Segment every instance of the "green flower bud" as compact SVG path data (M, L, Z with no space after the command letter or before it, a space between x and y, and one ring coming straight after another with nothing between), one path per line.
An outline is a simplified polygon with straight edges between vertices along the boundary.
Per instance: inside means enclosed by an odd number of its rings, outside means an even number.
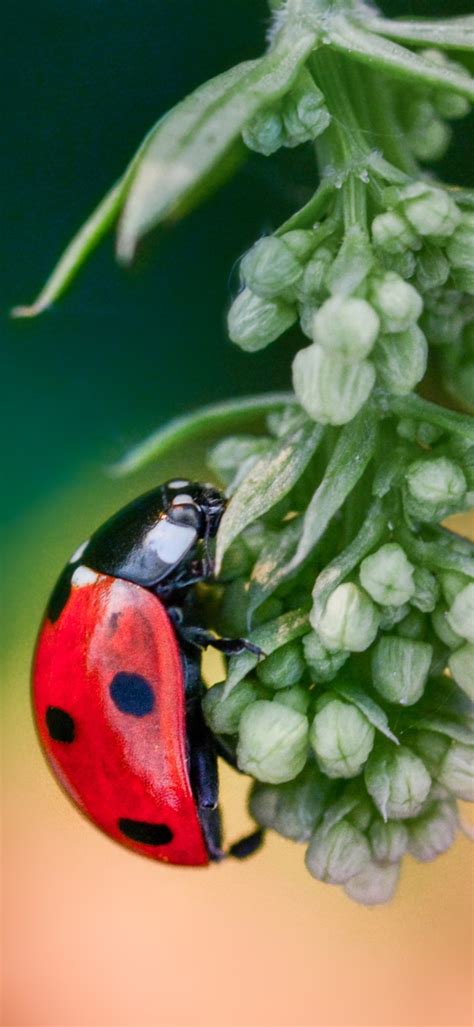
M452 268L452 278L457 289L462 293L466 293L471 296L474 295L474 270L471 268ZM467 369L472 367L472 362L467 365Z
M250 811L255 820L264 827L277 831L281 836L302 842L309 839L324 812L330 785L314 767L307 767L297 779L282 785L265 785L258 783L253 787L250 799Z
M408 830L404 823L394 821L384 822L378 819L371 826L369 832L369 839L374 859L379 863L384 864L398 864L407 850L408 846Z
M443 785L456 797L470 802L474 801L474 749L466 744L453 741L449 747L440 768L437 779L439 783Z
M284 233L281 237L282 240L296 258L304 265L315 249L315 233L311 230L295 229Z
M332 884L343 884L348 881L363 869L370 861L370 849L365 836L347 821L343 819L328 830L323 826L317 829L306 852L305 861L307 868L314 878Z
M454 200L444 189L432 187L426 183L418 182L410 185L403 189L401 195L401 203L403 213L417 233L422 236L435 237L450 237L461 220L461 213Z
M417 640L415 641L423 640L426 633L426 628L427 624L425 616L419 610L408 608L407 614L399 623L397 627L397 635L403 638Z
M258 664L256 671L259 680L264 684L275 689L283 689L295 684L301 680L306 668L301 642L294 640L277 649Z
M450 746L448 738L440 733L429 731L417 731L414 734L410 744L413 749L421 758L432 776L436 778L439 772Z
M375 372L373 367L367 360L357 363L349 362L336 353L329 353L316 343L299 351L293 360L293 386L298 400L312 419L324 424L340 425L347 423L353 419L369 397L375 381Z
M304 303L299 307L300 326L303 333L312 341L313 325L314 317L318 307L316 303Z
M474 642L474 583L470 583L463 588L457 595L452 604L446 616L447 621L455 633L470 642Z
M446 254L452 266L456 268L465 268L470 270L474 270L474 212L469 211L463 214L462 219L450 239L446 249Z
M393 272L387 272L382 276L374 279L371 284L370 298L380 318L382 331L398 333L404 331L420 317L423 307L422 298L415 288Z
M432 659L432 646L425 642L392 636L386 636L379 639L375 646L372 662L373 683L378 692L389 702L409 706L417 702L423 694Z
M228 329L231 340L247 351L252 352L262 349L284 332L295 322L297 314L294 308L280 300L266 300L252 293L250 289L246 288L235 298L228 315Z
M413 277L416 267L416 260L415 255L411 250L407 250L399 254L391 254L385 251L379 251L379 255L381 266L387 271L397 273L402 279L409 279Z
M422 816L409 825L408 833L409 837L408 850L415 859L422 861L431 861L451 847L457 834L458 824L458 819L455 806L448 802L436 802Z
M417 567L414 572L414 576L415 592L411 599L411 603L419 610L423 612L430 612L434 609L439 598L439 586L436 577L425 568L421 567Z
M465 97L450 91L439 90L433 96L433 102L439 115L443 118L450 120L462 118L466 116L470 110L470 105L469 100Z
M303 69L290 93L285 98L282 111L284 127L286 133L285 146L293 147L317 137L325 130L331 121L331 117L324 103L324 95L317 87L308 71Z
M266 156L270 155L284 145L285 139L285 132L282 118L278 109L267 108L257 113L242 130L242 137L245 145L250 149Z
M298 298L302 300L321 297L324 291L325 281L329 270L334 260L334 253L328 246L320 246L307 264L302 277L299 281L297 287L297 292ZM311 311L311 316L309 320L308 331L304 333L312 339L313 327L313 318L317 308Z
M403 745L396 748L379 748L372 754L367 763L364 774L367 789L384 820L392 819L396 820L414 817L420 812L429 793L431 785L431 778L423 762L411 750Z
M404 619L410 613L410 607L406 604L399 606L386 606L381 609L380 614L380 629L384 631L390 630Z
M451 606L459 593L470 582L467 576L459 572L448 572L444 571L440 575L441 586L444 597L448 605Z
M424 334L417 325L413 325L406 330L392 335L380 335L374 354L374 358L379 378L384 386L392 393L396 395L404 395L410 393L422 379L426 371L428 356L428 345Z
M313 341L328 350L335 351L341 356L354 361L363 360L370 352L378 335L380 324L378 316L371 305L364 300L348 296L336 295L325 301L315 315L313 325Z
M448 665L454 679L458 685L474 703L474 644L465 644L451 655L448 661Z
M450 269L449 263L441 249L437 247L426 245L418 256L416 263L416 283L419 289L423 293L430 292L443 286L449 277Z
M432 104L427 104L425 109L416 120L415 124L408 134L408 140L414 155L418 160L427 162L436 161L443 157L451 142L452 134L450 127L440 118L436 114Z
M202 707L205 719L211 730L216 734L237 734L241 717L244 710L261 696L262 690L251 681L245 680L239 683L224 699L225 683L214 685L206 691L202 701Z
M357 776L366 762L367 758L373 747L375 736L374 728L360 711L350 703L334 698L325 704L317 713L310 728L310 742L315 752L320 769L330 778L351 778Z
M294 284L303 275L303 267L299 260L295 257L283 239L275 236L259 239L244 256L240 263L241 274L247 286L258 296L271 299L278 296L281 292Z
M307 712L310 702L310 696L307 690L300 686L295 686L278 690L273 700L287 706L304 714Z
M299 774L304 766L307 758L308 730L307 718L300 713L279 703L262 700L258 700L250 705L243 713L240 721L237 760L240 769L261 781L276 784L291 780Z
M227 485L231 483L244 463L250 469L251 462L256 460L271 448L271 440L264 436L246 435L226 437L216 444L210 451L207 458L207 462L212 471Z
M317 633L313 631L303 637L303 649L306 662L314 675L316 682L327 682L333 680L341 668L349 657L349 651L329 652L322 644Z
M408 509L411 514L421 520L432 521L438 521L448 514L460 508L466 492L467 484L460 467L445 457L439 457L430 459L419 459L410 464L406 473Z
M365 833L374 817L374 810L373 805L367 797L361 797L361 798L355 807L347 813L347 818L349 822L359 830Z
M393 210L389 210L376 216L372 223L372 237L374 244L382 250L392 254L402 254L408 249L419 249L421 245L419 238L405 218L399 213Z
M332 592L322 613L317 607L310 613L310 622L318 634L323 644L329 651L336 652L342 650L353 652L361 652L368 648L376 637L379 625L380 616L375 606L367 594L355 584L347 582L340 585Z
M407 558L402 548L396 543L387 543L362 561L359 573L361 584L371 598L381 605L386 606L399 606L409 601L415 593L414 574L414 567Z
M460 342L465 320L464 313L461 307L461 293L451 290L443 289L437 294L425 295L426 308L423 314L421 324L431 344L438 346L454 346Z
M447 609L442 603L432 612L431 620L434 630L438 638L450 649L455 650L461 647L463 641L461 637L453 631L446 617Z
M383 904L391 900L397 887L399 875L399 865L381 866L375 863L369 863L361 872L349 880L344 889L345 893L351 898L361 904L368 906Z

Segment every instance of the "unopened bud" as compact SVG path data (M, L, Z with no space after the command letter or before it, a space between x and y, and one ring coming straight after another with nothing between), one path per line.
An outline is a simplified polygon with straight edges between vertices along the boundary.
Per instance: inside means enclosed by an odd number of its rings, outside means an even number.
M439 598L439 586L436 577L424 567L417 567L414 572L414 576L415 592L411 599L411 603L419 610L424 613L430 612L434 609Z
M439 604L433 612L431 617L431 621L435 632L438 637L449 649L456 650L462 646L463 640L451 627L447 619L446 615L448 611L444 604Z
M287 706L292 709L304 714L307 712L310 702L310 695L307 689L301 686L294 686L287 688L278 690L275 695L273 700Z
M299 682L305 671L305 662L301 642L294 640L277 649L258 664L256 672L259 679L264 685L277 689L284 689Z
M384 864L395 864L399 862L407 850L408 846L408 831L406 825L397 821L391 821L385 822L378 819L371 826L369 832L369 839L374 859L378 862Z
M444 758L439 771L437 780L443 785L456 797L470 802L474 801L474 748L460 742L452 741Z
M401 195L401 210L416 232L422 236L435 237L450 237L461 220L461 213L454 200L444 189L432 187L426 183L416 182L403 189Z
M331 249L326 246L320 246L308 262L304 270L303 276L298 283L297 288L298 297L303 301L308 299L321 297L324 291L325 283L328 272L334 260L334 255ZM313 327L313 320L316 308L311 311L311 316L306 334L312 339Z
M383 332L397 333L405 330L420 318L423 307L423 302L421 296L415 288L394 272L387 272L382 276L378 277L372 282L370 292L370 299L379 315Z
M297 316L294 308L280 300L267 300L255 295L250 289L246 288L235 298L228 315L228 329L231 340L239 345L242 349L252 352L262 349L284 332L295 322Z
M355 901L363 905L370 906L387 903L392 899L397 886L399 875L399 865L392 865L382 866L371 862L358 874L351 878L345 886L344 890L347 895Z
M469 211L464 213L461 220L450 239L446 249L446 254L452 266L458 268L474 269L474 212Z
M359 774L373 748L375 732L373 727L362 713L353 704L345 702L335 697L320 708L314 719L310 729L310 742L315 752L320 769L330 778L352 778Z
M317 829L306 852L305 863L310 873L319 880L332 884L344 884L362 870L370 861L370 849L365 836L346 820L342 819L328 830L323 826Z
M316 313L313 324L313 340L325 349L335 352L349 360L361 361L370 353L378 334L380 323L377 314L371 305L362 299L338 295L326 300Z
M264 298L275 298L286 289L292 286L303 275L303 266L283 240L275 236L270 236L260 240L245 254L240 263L240 271L247 286L257 295Z
M448 665L454 679L458 685L474 703L474 645L469 643L457 649L450 657L448 661Z
M433 777L437 778L439 772L444 759L450 747L450 743L447 737L440 733L424 730L415 732L411 741L411 745L413 749L421 758Z
M425 642L394 636L386 636L379 639L375 646L372 662L373 683L378 692L389 702L407 706L412 705L420 699L424 691L432 659L432 646Z
M257 113L242 130L242 138L248 148L269 157L285 143L285 132L282 118L279 109L268 108Z
M457 464L445 457L417 460L410 464L406 473L408 509L411 514L421 520L432 521L440 520L449 513L459 509L466 493L467 484L461 469Z
M408 608L406 616L400 621L397 627L397 633L400 637L419 641L424 639L426 632L427 622L426 618L422 612L416 609L412 609Z
M348 582L340 585L332 592L322 612L317 606L310 614L310 622L318 634L324 646L330 651L347 650L351 652L361 652L368 648L376 637L379 625L380 616L376 607L365 591L353 583Z
M237 733L242 713L249 705L257 700L261 694L261 689L251 682L247 680L240 682L224 699L225 683L214 685L206 691L202 701L202 707L207 724L215 734L233 734Z
M449 277L450 269L449 262L441 249L437 247L426 245L418 256L416 263L416 284L422 293L430 292L443 286Z
M293 361L293 384L297 399L312 419L324 424L340 425L347 423L353 419L369 397L375 381L375 370L370 362L364 361L356 363L347 360L336 353L326 351L322 346L314 344L299 351Z
M404 395L412 392L423 377L426 371L428 356L428 346L425 336L419 327L414 324L404 331L389 335L381 335L374 352L374 358L378 376L385 387L392 393L396 395Z
M449 120L459 119L464 117L470 112L470 104L467 98L459 94L449 91L438 90L433 97L433 102L440 116Z
M384 820L394 819L395 820L411 818L419 813L429 793L431 785L431 778L423 762L411 750L404 746L389 749L381 747L372 754L367 763L364 773L367 789Z
M340 669L349 657L349 651L330 652L323 646L317 633L313 631L303 637L303 645L305 660L314 675L316 682L328 682L334 679Z
M306 763L308 739L308 722L304 715L279 703L259 699L244 710L239 724L239 739L237 751L237 761L240 769L261 781L276 784L291 780L299 774Z
M258 782L252 790L250 801L250 811L255 820L264 827L277 831L281 836L302 842L309 840L318 822L322 818L331 784L313 767L307 767L296 780L280 785L265 785Z
M325 130L331 121L331 117L324 103L324 95L315 84L310 73L304 68L292 89L283 102L282 115L286 135L285 146L293 147L317 137Z
M455 633L470 642L474 642L474 583L470 583L463 588L457 595L452 604L447 614L447 621Z
M360 580L363 587L373 600L384 606L399 606L409 601L415 593L414 574L414 567L410 562L402 548L396 543L386 543L374 553L364 559L360 566Z
M430 861L451 847L455 839L458 827L458 819L455 807L451 802L436 802L408 827L409 840L408 849L412 856L421 861Z
M389 253L400 254L409 249L420 249L421 243L418 236L409 223L401 214L393 210L389 210L376 216L372 223L372 236L374 245Z
M408 135L408 141L415 157L421 161L428 162L440 160L444 155L449 146L452 136L451 128L438 116L432 104L425 104L424 109L420 111Z

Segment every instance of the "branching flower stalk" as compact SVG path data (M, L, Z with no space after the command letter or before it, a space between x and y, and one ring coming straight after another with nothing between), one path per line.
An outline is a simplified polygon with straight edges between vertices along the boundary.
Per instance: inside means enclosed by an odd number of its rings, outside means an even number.
M271 3L273 18L266 54L216 77L182 102L151 130L126 172L73 240L33 307L17 309L17 316L38 314L62 293L103 233L118 218L118 258L130 262L142 237L161 223L177 220L227 177L250 149L268 156L282 146L314 145L320 182L309 202L271 235L258 240L240 261L241 288L227 316L230 339L249 353L265 348L298 322L305 339L292 364L293 392L216 406L170 426L126 456L121 470L137 467L190 437L212 432L220 437L208 455L209 468L231 496L217 540L213 626L229 635L246 635L267 654L262 661L250 652L229 659L225 681L208 689L203 706L209 727L235 756L240 769L254 778L249 807L257 822L305 845L307 870L317 879L342 886L350 897L367 905L387 901L394 892L404 854L426 862L448 849L459 830L458 799L472 799L472 741L468 703L474 696L474 546L442 524L448 516L471 508L474 492L474 421L468 414L450 411L414 393L430 367L464 411L474 404L474 193L441 183L422 164L438 159L449 145L451 120L466 115L474 95L474 84L461 59L474 48L474 18L391 21L357 0L289 0ZM247 431L257 414L266 425L258 434Z

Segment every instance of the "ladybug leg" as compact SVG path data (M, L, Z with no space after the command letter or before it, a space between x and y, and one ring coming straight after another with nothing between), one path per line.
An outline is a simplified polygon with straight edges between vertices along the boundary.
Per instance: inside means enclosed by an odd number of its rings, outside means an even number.
M210 646L223 653L227 656L239 655L247 651L259 656L263 655L262 650L251 642L241 638L232 639L228 638L218 638L211 632L205 629L198 627L183 624L181 610L175 620L174 608L170 608L168 612L180 637L187 643L200 649L204 649Z
M227 855L240 860L247 858L255 853L263 844L265 834L264 829L259 828L250 834L240 839L229 847Z

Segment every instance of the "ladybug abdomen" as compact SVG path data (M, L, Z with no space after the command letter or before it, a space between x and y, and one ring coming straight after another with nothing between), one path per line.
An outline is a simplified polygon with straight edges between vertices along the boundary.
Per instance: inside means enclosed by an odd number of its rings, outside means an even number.
M175 864L202 865L209 861L189 777L187 756L184 681L179 647L165 608L154 595L134 583L95 573L82 565L74 571L68 600L56 622L44 621L35 656L33 685L35 711L41 741L54 771L78 806L111 837L150 857Z

